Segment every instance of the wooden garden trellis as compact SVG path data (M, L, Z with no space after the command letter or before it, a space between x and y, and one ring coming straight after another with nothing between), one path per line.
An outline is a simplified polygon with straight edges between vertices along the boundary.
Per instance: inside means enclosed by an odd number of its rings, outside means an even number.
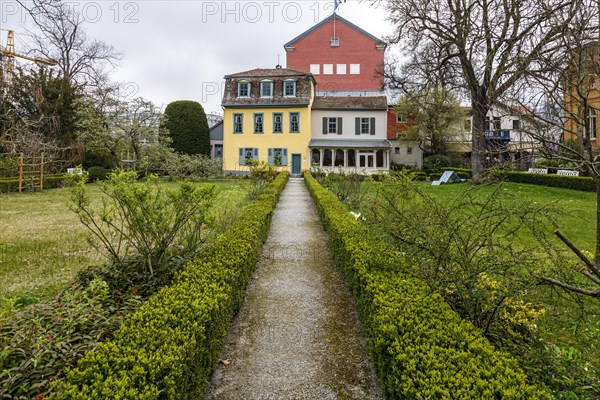
M8 164L3 164L4 171L0 175L6 178L15 178L18 183L18 191L21 192L26 188L43 190L44 186L44 181L45 165L47 161L43 152L40 156L26 156L21 152L16 160L16 168L11 168L11 163L9 160ZM8 156L10 158L17 156L16 154L3 154L4 156Z

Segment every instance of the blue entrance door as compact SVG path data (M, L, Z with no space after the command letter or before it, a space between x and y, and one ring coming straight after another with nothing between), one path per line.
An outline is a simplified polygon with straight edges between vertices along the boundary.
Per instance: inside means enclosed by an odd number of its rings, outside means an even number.
M291 173L295 175L299 175L302 173L301 162L301 154L292 154L292 160Z

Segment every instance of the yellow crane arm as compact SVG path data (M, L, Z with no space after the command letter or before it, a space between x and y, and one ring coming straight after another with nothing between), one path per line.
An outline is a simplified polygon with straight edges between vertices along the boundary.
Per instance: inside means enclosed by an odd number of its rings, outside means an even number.
M57 65L57 61L52 59L44 59L33 57L31 57L12 52L7 51L3 50L0 50L0 53L7 57L16 57L35 62L51 66L55 66Z

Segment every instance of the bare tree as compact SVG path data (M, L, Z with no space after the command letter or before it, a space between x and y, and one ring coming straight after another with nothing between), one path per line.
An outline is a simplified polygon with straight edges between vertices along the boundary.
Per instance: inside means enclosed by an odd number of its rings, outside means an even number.
M101 87L97 88L87 95L78 100L77 109L77 137L82 140L87 151L100 156L107 156L110 160L113 167L118 167L124 152L133 152L133 161L138 161L142 158L143 143L150 143L158 141L158 128L161 114L157 107L151 102L142 98L137 98L130 100L123 98L123 92L120 84L106 83Z
M39 32L29 32L32 43L32 53L39 57L57 60L61 74L75 86L83 88L93 85L104 73L104 69L107 64L114 65L120 59L120 55L112 47L101 41L89 39L84 30L84 18L75 8L73 3L65 3L59 0L34 0L30 1L16 0L30 14Z
M527 95L506 92L507 100L520 105L522 110L530 110L526 113L538 122L529 134L544 144L542 150L546 157L556 160L594 178L597 197L596 242L595 255L586 253L580 249L558 230L555 235L576 255L580 262L571 264L573 274L557 272L561 277L541 276L542 280L569 291L600 298L600 148L594 145L600 142L600 133L598 121L600 117L600 3L596 0L587 0L582 2L583 6L574 13L571 22L557 41L560 51L537 58L535 67L526 72L518 91ZM563 135L548 135L548 130L560 131ZM575 275L583 276L585 284Z
M484 169L485 153L485 121L488 110L505 93L524 77L527 71L536 65L536 61L543 55L550 56L559 50L559 41L577 10L584 6L583 0L568 2L561 0L484 0L478 1L456 0L386 0L389 21L395 24L396 29L391 41L405 46L424 65L430 70L444 69L446 75L454 73L455 80L461 80L468 92L473 110L472 141L472 164L474 176L478 177Z

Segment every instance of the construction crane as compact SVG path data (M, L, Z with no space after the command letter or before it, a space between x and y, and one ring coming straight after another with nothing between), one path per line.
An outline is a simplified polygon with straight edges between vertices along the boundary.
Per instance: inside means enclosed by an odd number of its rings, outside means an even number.
M3 64L4 80L8 86L14 73L15 63L15 58L19 58L45 65L52 66L56 66L58 61L51 59L45 59L26 56L15 52L14 41L14 30L8 30L7 44L5 48L0 47L0 60Z

